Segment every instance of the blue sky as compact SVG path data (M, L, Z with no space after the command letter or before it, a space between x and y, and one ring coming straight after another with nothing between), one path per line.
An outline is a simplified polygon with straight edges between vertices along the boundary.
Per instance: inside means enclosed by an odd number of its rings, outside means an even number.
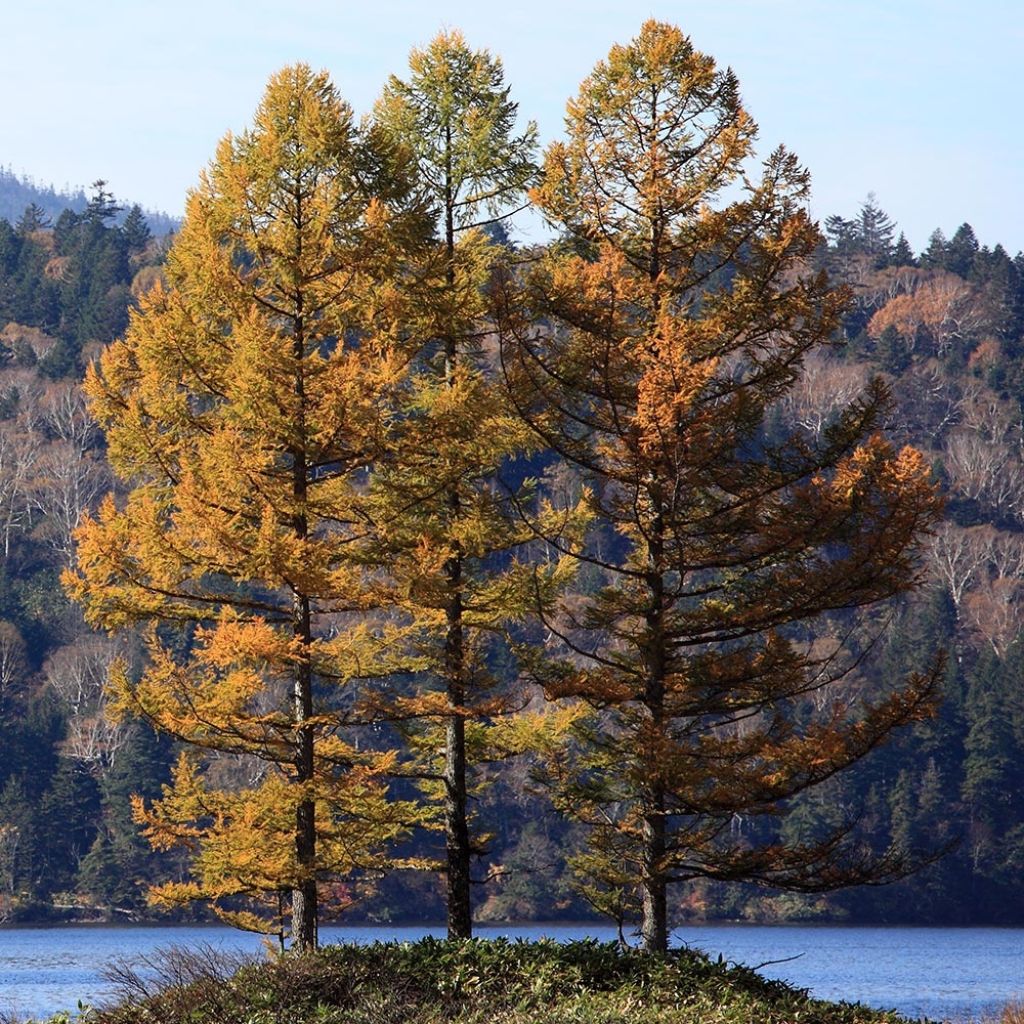
M225 130L245 128L271 72L298 59L326 69L358 113L367 111L389 72L403 73L409 47L424 44L441 27L462 29L470 43L501 55L521 111L537 121L544 141L559 135L565 100L613 42L628 42L648 15L678 24L699 48L737 71L747 107L761 126L762 153L783 141L812 170L814 216L854 215L869 190L920 250L936 226L951 234L962 221L970 221L983 244L1002 243L1012 254L1024 248L1024 131L1024 4L1017 0L699 0L634 4L628 0L422 1L392 0L238 0L102 0L97 5L67 0L6 1L0 24L0 163L44 183L83 185L103 176L117 195L175 213Z

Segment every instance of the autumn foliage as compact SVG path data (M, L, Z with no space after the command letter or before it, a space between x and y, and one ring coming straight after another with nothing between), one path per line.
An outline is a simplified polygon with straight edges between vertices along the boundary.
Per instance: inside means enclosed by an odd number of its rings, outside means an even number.
M540 570L520 554L538 535L517 516L517 506L533 506L535 495L529 480L508 490L497 482L503 466L536 453L538 441L495 383L486 339L490 329L486 294L502 252L482 229L502 223L523 202L526 187L534 177L535 126L515 134L517 105L510 100L500 60L468 46L459 32L445 32L410 55L407 80L392 76L375 108L375 123L396 145L411 150L425 196L436 215L435 235L416 271L416 321L408 325L417 353L390 453L378 460L371 478L380 522L389 522L377 559L395 580L395 603L418 631L417 648L422 664L414 694L379 696L385 715L402 722L412 762L404 769L420 778L426 797L443 810L448 931L453 938L472 934L471 859L486 852L486 843L469 805L484 784L481 766L522 750L522 732L506 720L523 702L490 668L511 625L524 620L536 591L564 585L572 573L567 559ZM564 517L546 528L565 528Z
M640 906L647 949L666 948L668 886L702 876L813 891L900 874L898 856L864 857L845 823L823 839L757 845L729 837L736 815L782 815L791 799L843 770L933 707L936 666L851 701L824 701L808 716L801 698L843 687L857 665L834 630L849 628L857 610L902 593L917 583L919 544L941 511L928 466L913 448L894 449L879 432L888 392L872 380L811 430L780 427L806 365L837 329L849 297L809 267L821 236L806 214L807 172L781 147L751 171L757 128L740 101L737 81L674 28L650 20L630 45L614 47L568 104L565 140L548 148L540 177L532 161L534 128L519 135L499 62L448 32L411 58L409 80L394 79L362 129L324 76L298 64L272 78L251 130L225 139L193 194L165 273L87 378L86 390L127 498L108 498L77 532L77 564L64 579L97 627L145 629L145 668L115 671L111 697L120 713L141 716L186 746L163 798L134 808L153 846L188 850L192 879L156 888L156 901L207 900L235 923L284 933L287 902L297 948L314 948L321 897L355 898L362 883L397 863L392 848L414 825L443 830L450 933L471 934L470 857L482 849L470 808L489 761L540 750L558 807L586 826L589 846L576 863L591 902L620 917ZM520 264L487 231L521 205L525 188L560 238ZM571 500L550 501L531 469L557 463L574 480ZM252 768L246 785L218 786L210 756L236 757ZM577 572L590 582L565 593Z
M729 837L734 816L781 813L785 801L857 761L896 727L928 714L934 700L935 674L915 675L863 702L797 723L793 704L800 696L840 684L853 665L845 656L808 643L826 613L859 608L902 592L917 579L917 543L942 506L920 453L894 449L876 432L887 394L876 380L817 437L769 435L767 418L797 383L805 357L835 331L845 298L806 267L819 236L804 212L808 176L784 149L770 154L757 181L746 169L757 130L740 103L736 82L672 27L649 21L631 45L614 47L566 108L567 141L550 147L535 201L564 237L509 297L503 326L505 363L525 416L549 445L593 481L595 517L614 536L613 555L579 552L605 579L588 599L546 620L566 656L539 656L536 671L551 698L584 700L599 714L578 731L578 749L552 759L549 773L562 808L591 827L591 852L578 861L596 905L621 915L638 888L646 947L666 948L666 888L697 877L753 880L796 889L828 888L893 870L894 864L866 863L842 830L805 846L760 848Z
M66 579L92 622L109 629L148 622L148 665L138 680L122 672L115 683L117 705L198 749L227 752L252 759L252 784L234 792L211 792L184 758L165 800L137 811L155 845L184 841L195 853L196 881L157 890L161 900L271 895L269 925L280 929L278 893L291 898L294 939L300 947L316 945L317 882L380 867L383 848L412 817L385 797L392 753L361 751L337 730L352 721L352 682L405 667L389 659L392 624L371 624L381 600L360 554L367 529L360 511L362 473L381 439L405 363L394 344L391 274L402 239L416 236L422 216L388 151L360 135L327 79L300 65L272 78L252 131L226 140L189 201L187 219L167 262L168 285L148 292L125 337L109 347L85 383L94 413L107 435L111 462L132 488L123 506L109 498L79 532L77 570ZM239 920L236 901L223 911Z

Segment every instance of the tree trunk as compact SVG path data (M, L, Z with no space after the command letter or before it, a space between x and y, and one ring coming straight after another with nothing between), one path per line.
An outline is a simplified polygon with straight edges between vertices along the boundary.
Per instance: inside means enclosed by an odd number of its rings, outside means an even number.
M466 697L465 686L464 631L462 611L462 582L463 560L461 552L457 550L445 566L450 595L446 612L446 630L444 656L444 670L448 705L451 710L446 722L445 765L444 771L448 933L450 938L469 938L472 934L471 888L471 854L467 813L467 765L464 716L454 710L463 708ZM460 502L457 489L453 489L447 497L453 522L459 516ZM449 347L449 366L453 368L455 356L453 342Z
M316 872L316 832L315 805L312 799L304 798L296 805L295 836L296 857L300 874L299 882L292 892L292 946L298 953L314 951L318 943L317 925L318 919ZM294 688L294 711L296 730L295 784L304 787L314 779L314 740L311 728L303 724L313 716L310 666L307 659L300 663L296 674ZM296 596L295 602L297 635L308 645L310 638L310 618L309 599L303 596Z
M295 847L299 878L292 892L292 946L299 954L316 950L318 943L318 902L316 876L316 829L315 804L307 789L314 777L314 733L308 722L313 717L312 674L309 656L312 642L312 617L309 597L296 591L292 597L293 634L301 643L304 655L296 666L293 694L293 718L295 726L295 785L307 790L295 809ZM308 537L308 519L306 512L308 466L304 447L305 429L305 386L303 368L305 353L303 304L301 291L296 300L295 331L293 353L296 363L295 390L297 399L299 443L292 453L292 481L295 504L293 527L297 539Z
M448 938L470 938L472 934L471 882L471 854L467 814L467 765L465 741L465 721L461 714L451 713L446 723L445 770L445 812ZM464 630L462 612L463 555L456 544L456 550L445 566L450 595L446 612L446 629L444 661L448 708L461 708L465 701ZM453 293L455 286L455 234L451 158L452 145L451 128L446 126L445 206L446 286ZM452 334L445 339L445 374L447 386L453 386L459 355L457 338ZM461 505L458 487L454 486L447 495L451 523L458 521Z
M642 864L642 923L641 930L643 949L648 952L666 952L668 947L667 900L667 886L664 873L665 837L664 797L661 786L655 786L647 796L648 805L643 821L642 837L643 841Z
M296 847L299 864L303 876L297 887L292 892L292 948L299 954L314 951L318 944L318 902L315 872L315 809L312 801L304 800L299 804L296 814Z
M460 715L453 714L448 717L446 725L445 780L445 829L446 835L448 938L468 938L472 936L471 888L470 873L470 847L467 817L467 801L465 723ZM461 612L461 605L457 600L449 610L449 632L446 647L446 656L452 669L457 664L461 670L461 621L457 625L451 624L456 612ZM450 676L448 688L449 705L460 706L465 697L457 676Z
M666 813L665 788L659 777L653 776L643 790L642 859L642 945L647 952L664 952L668 949L666 855ZM650 591L650 603L645 617L647 629L646 646L647 677L643 702L650 715L652 729L658 732L664 727L665 675L666 657L664 627L665 594L662 567L664 552L663 534L664 526L658 496L652 492L651 497L655 512L648 543L648 584ZM657 771L657 765L650 765L648 770Z
M641 865L642 916L641 933L644 951L659 953L668 950L666 855L666 813L665 788L660 779L651 778L643 794L643 811ZM661 497L655 487L650 487L649 495L654 512L648 543L648 584L651 598L646 617L647 635L646 642L647 678L643 702L650 713L652 727L656 732L664 727L666 647L664 616L666 602L663 573L664 563L664 508ZM662 243L663 225L659 217L652 217L650 224L650 258L648 274L652 289L652 341L658 342L657 316L660 309L659 279L661 272L660 247ZM657 165L657 139L651 143L651 174ZM657 94L651 100L652 124L657 120Z

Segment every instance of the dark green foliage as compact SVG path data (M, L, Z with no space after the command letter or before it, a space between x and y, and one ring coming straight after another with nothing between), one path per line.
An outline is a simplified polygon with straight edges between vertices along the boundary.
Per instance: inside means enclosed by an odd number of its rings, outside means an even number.
M875 194L869 193L860 210L857 223L857 235L861 249L874 260L875 266L880 268L888 265L892 262L893 238L895 227L893 220L877 205Z
M945 269L961 277L966 278L970 276L974 261L979 251L979 243L971 226L966 223L958 228L946 248L943 264Z
M85 220L100 223L104 223L115 218L122 208L118 206L112 193L106 189L107 181L100 179L93 182L91 187L93 191L83 215Z
M29 797L28 789L21 777L10 777L0 788L0 824L15 830L16 846L7 868L8 877L0 879L0 884L7 892L0 889L0 898L9 896L20 901L27 895L31 901L36 896L37 873L35 867L37 853L40 845L37 833L33 805ZM17 906L12 915L17 917Z
M838 215L832 215L826 218L824 227L832 246L840 257L844 257L856 251L858 242L858 226L856 221L846 219Z
M927 268L944 268L948 247L948 243L942 230L937 228L930 236L926 250L920 255L920 266Z
M22 216L26 208L33 207L42 215L43 223L39 226L47 226L46 222L56 220L64 210L69 209L79 213L85 209L89 201L84 189L70 189L57 190L51 185L40 185L26 177L17 175L8 167L0 167L0 217L14 223ZM145 215L152 230L161 236L176 229L179 223L178 219L167 214L153 211L145 211Z
M58 747L64 733L64 722L46 700L36 700L18 707L0 720L0 748L5 752L0 762L0 787L14 779L24 800L30 804L33 816L37 813L40 801L59 765Z
M51 226L51 220L42 208L33 202L28 205L17 223L17 231L23 238L37 231L42 230Z
M971 263L969 279L977 287L986 312L988 329L1009 348L1013 356L1019 359L1019 347L1023 324L1018 317L1017 300L1022 284L1018 269L1001 245L997 245L992 251L985 247L977 251ZM994 375L991 367L988 378L992 379ZM993 380L993 384L998 390L998 382Z
M61 758L59 766L40 802L37 820L37 830L40 843L38 894L44 898L73 888L79 865L95 840L100 803L99 789L96 778L80 762L67 758Z
M51 380L57 380L74 375L77 368L76 354L72 346L62 339L55 344L35 365L42 376Z
M63 213L54 230L57 256L65 261L61 276L61 314L60 335L70 353L76 356L89 341L110 342L127 327L127 309L130 296L129 287L132 275L128 260L129 244L124 232L111 223L119 209L101 181L94 185L96 190L85 212L80 215Z
M5 276L10 274L17 268L22 242L22 233L13 229L7 220L0 220L0 270Z
M124 331L132 298L130 288L135 266L144 259L153 235L146 215L136 203L118 224L123 211L102 181L96 181L89 201L60 211L51 227L48 212L34 202L26 207L14 229L8 220L0 220L0 330L9 322L40 329L58 341L40 360L40 372L50 380L80 375L82 347L92 342L107 343ZM8 351L7 356L25 365L29 354Z
M881 369L890 374L898 375L910 366L911 358L907 342L900 335L894 326L888 326L880 337L876 346L876 358Z
M903 232L901 232L893 249L891 259L891 265L896 267L907 266L915 266L917 262L913 254L913 252Z
M55 329L59 320L59 304L57 284L46 272L50 257L45 239L36 233L27 234L22 230L12 230L8 221L0 221L0 328L8 321L39 328L48 332Z
M502 872L492 887L493 894L482 909L482 915L492 919L509 921L578 918L586 909L573 887L565 859L565 851L568 846L575 846L579 839L565 834L569 831L564 823L550 815L544 816L542 808L538 808L538 818L527 822L516 835L503 845Z
M837 215L826 217L824 228L834 248L835 255L843 259L859 256L867 256L874 267L881 268L897 263L893 240L896 223L878 206L874 193L869 193L855 218L849 220ZM901 234L902 247L899 251L899 260L906 262L914 262L906 259L910 248Z
M159 737L147 726L140 724L131 729L113 764L103 776L100 785L100 812L94 840L81 864L77 880L77 889L102 906L141 911L145 905L144 882L155 882L167 870L168 858L154 855L132 819L130 800L135 793L149 800L160 795L162 785L170 781L168 765L172 757L172 744L164 737Z
M131 207L122 226L123 235L129 253L133 255L143 253L152 237L151 231L141 208L137 203Z

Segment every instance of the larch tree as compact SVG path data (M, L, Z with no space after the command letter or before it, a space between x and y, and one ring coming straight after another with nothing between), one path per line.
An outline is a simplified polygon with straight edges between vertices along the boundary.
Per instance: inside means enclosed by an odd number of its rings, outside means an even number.
M427 660L416 698L394 706L393 713L414 722L410 734L428 790L441 789L445 831L448 932L455 938L472 934L471 860L482 847L473 833L469 808L476 764L520 750L526 732L523 719L511 720L518 700L498 692L492 666L494 640L526 612L532 587L546 593L564 577L565 561L539 570L527 567L514 553L536 537L514 513L515 503L531 501L524 488L505 489L497 482L503 468L537 449L537 438L515 414L498 373L486 290L501 251L483 229L501 224L525 202L525 191L536 175L534 125L515 135L517 105L510 100L500 60L470 48L458 32L445 32L411 55L408 80L392 76L374 112L379 127L412 153L437 220L434 249L420 266L418 331L422 343L392 464L383 463L375 479L376 492L392 523L384 542L395 578L405 581L402 607L423 632L418 653ZM547 519L548 528L570 528L570 514L558 525Z
M560 805L589 826L590 848L579 864L590 876L590 896L612 909L637 892L645 948L658 952L668 945L668 886L695 878L743 880L811 892L896 873L893 858L867 859L847 828L797 844L753 844L730 831L736 816L778 815L789 799L841 771L875 748L894 728L930 713L936 674L928 671L893 684L890 692L826 703L822 714L805 697L843 684L855 662L839 644L813 643L824 616L867 606L907 590L916 582L919 540L939 514L940 503L920 453L894 450L876 431L887 397L876 381L818 436L780 436L777 409L800 375L803 357L834 335L845 297L807 267L820 235L805 213L808 175L783 148L770 154L758 179L748 171L757 129L741 104L736 79L671 26L649 20L629 46L614 46L567 106L566 139L549 147L535 203L562 235L520 289L510 281L502 329L503 360L524 414L544 440L592 480L594 511L611 537L580 555L603 574L603 587L546 619L568 652L562 661L539 660L537 672L552 698L577 698L600 713L578 732L576 757L553 757L550 770Z
M107 349L85 383L93 412L106 434L110 461L129 491L123 503L110 498L79 531L77 567L65 580L90 622L112 631L137 623L148 630L148 663L138 679L123 671L115 681L115 704L188 745L162 800L135 809L154 846L189 850L193 878L154 890L158 902L205 899L235 924L285 934L288 902L292 946L302 952L316 947L321 891L347 898L346 878L385 867L384 849L416 816L407 804L388 801L386 777L395 756L360 741L357 701L360 680L408 667L390 653L403 642L402 627L384 613L371 566L363 564L368 526L361 510L367 469L384 437L406 365L397 325L403 319L395 277L430 230L403 162L378 133L359 131L326 75L297 64L272 76L251 130L225 138L188 202L185 221L167 260L167 288L158 285L144 297L125 336ZM239 757L248 770L242 782L220 785L199 754Z

